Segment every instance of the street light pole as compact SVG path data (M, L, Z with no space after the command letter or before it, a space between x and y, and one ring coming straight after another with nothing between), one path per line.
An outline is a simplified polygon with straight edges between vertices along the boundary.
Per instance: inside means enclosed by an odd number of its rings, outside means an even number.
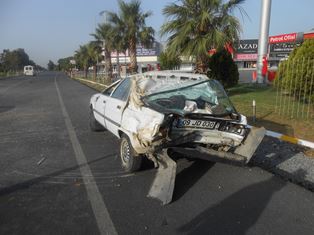
M258 51L257 72L257 82L260 83L264 83L265 81L264 77L262 73L263 63L263 58L267 58L268 47L269 27L270 23L271 5L271 0L262 0L261 8L260 29L259 39L258 46Z

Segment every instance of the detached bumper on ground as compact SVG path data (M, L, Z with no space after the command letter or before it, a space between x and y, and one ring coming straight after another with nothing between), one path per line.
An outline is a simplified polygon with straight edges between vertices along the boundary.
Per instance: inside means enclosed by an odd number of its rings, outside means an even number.
M233 164L242 166L249 162L257 148L260 144L265 134L266 130L263 128L252 128L249 134L246 138L243 144L238 147L234 152L228 152L218 151L199 146L194 148L184 147L169 147L174 151L181 154L186 157L200 159L215 162L219 162ZM161 201L163 205L165 205L171 202L174 188L176 172L176 162L169 157L167 153L167 147L157 154L156 158L158 162L159 167L156 176L148 194L149 197L155 198Z

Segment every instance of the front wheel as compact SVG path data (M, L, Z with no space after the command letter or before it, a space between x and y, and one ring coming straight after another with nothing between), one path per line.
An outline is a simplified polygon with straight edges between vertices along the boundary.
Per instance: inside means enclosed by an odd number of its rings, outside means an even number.
M122 168L127 172L134 172L139 170L141 166L142 162L142 157L136 154L130 142L129 138L125 135L124 134L121 138L120 143L120 155Z

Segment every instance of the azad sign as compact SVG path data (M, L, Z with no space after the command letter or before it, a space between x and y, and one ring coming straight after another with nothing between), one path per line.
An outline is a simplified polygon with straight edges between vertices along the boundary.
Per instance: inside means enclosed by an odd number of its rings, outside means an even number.
M290 34L286 34L274 36L269 37L269 42L270 44L281 43L291 42L295 42L297 38L297 33L292 33Z
M257 53L258 45L258 40L256 39L252 39L248 40L241 40L240 39L239 44L236 45L236 53L243 54L255 54Z

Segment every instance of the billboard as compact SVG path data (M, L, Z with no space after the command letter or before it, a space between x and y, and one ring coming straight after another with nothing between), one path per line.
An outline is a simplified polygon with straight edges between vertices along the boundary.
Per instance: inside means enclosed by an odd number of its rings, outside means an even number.
M246 40L240 40L238 44L237 43L235 47L236 49L236 53L243 54L256 54L258 51L258 40L256 39L250 39Z
M289 53L296 47L300 45L300 43L280 43L276 44L270 44L270 51L271 53L275 53L278 52L278 53L289 52Z
M300 33L293 33L280 35L274 36L269 37L269 56L273 58L287 58L294 48L300 46L303 41L303 34L302 32Z
M238 60L249 61L253 61L257 60L258 55L257 53L255 54L236 54L235 59Z
M285 34L274 36L269 37L269 43L271 44L278 43L295 42L297 37L297 33L291 33L289 34Z
M145 47L141 45L137 45L136 48L136 55L139 56L158 56L160 53L160 44L156 42L154 42L151 48L145 48ZM129 56L129 52L127 49L126 53L119 53L119 57L127 57ZM113 58L117 57L117 52L112 52L111 55L112 59Z

